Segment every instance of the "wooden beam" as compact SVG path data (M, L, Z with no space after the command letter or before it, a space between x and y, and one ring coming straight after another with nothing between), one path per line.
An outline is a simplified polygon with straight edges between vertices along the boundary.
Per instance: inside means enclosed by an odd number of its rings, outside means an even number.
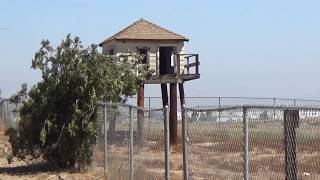
M181 74L178 78L176 77L159 77L157 76L151 77L151 79L144 81L144 84L158 84L175 83L183 83L184 81L188 81L201 78L200 77L200 74Z
M199 62L195 62L193 63L189 63L185 64L185 68L189 68L192 67L200 65L199 64Z
M175 83L171 83L170 86L170 109L169 122L170 140L170 144L177 144L178 142L177 124L177 84Z
M143 111L144 105L144 85L141 85L139 88L138 93L137 106L141 109L138 109L137 114L137 130L138 142L139 144L143 144L144 138L143 132L144 122L144 109Z
M177 59L176 67L177 65L176 70L176 76L179 77L180 75L180 56L181 55L177 54L177 58L176 61Z
M160 84L175 83L181 83L182 81L182 79L174 78L170 77L166 78L156 77L154 77L148 80L144 81L144 84Z

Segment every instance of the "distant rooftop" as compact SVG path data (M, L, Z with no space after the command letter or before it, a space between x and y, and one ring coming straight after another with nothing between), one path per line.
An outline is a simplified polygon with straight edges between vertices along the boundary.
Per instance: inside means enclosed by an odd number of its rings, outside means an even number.
M135 22L117 33L103 41L98 45L102 46L103 44L113 40L175 40L188 41L189 39L184 36L171 31L166 29L146 20L141 18L141 19Z

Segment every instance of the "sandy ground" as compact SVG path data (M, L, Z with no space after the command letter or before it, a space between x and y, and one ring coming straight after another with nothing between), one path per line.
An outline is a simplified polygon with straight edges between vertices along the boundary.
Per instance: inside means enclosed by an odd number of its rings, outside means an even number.
M17 160L18 159L14 158L12 163L9 164L7 160L7 156L10 151L10 147L8 143L8 139L3 132L0 132L0 180L16 180L20 179L27 180L76 180L99 179L103 179L102 172L96 172L92 171L85 173L74 172L71 170L65 170L57 169L50 167L44 165L40 163L36 163L28 164L26 162Z

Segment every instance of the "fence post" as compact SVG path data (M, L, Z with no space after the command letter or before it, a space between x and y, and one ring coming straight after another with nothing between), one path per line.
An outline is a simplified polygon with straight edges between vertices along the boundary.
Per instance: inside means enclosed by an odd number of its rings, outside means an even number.
M4 101L0 102L2 103L0 107L1 111L1 118L0 116L1 124L1 130L5 130L5 121L4 123L5 120L4 115L4 111L3 104L4 106Z
M286 180L297 180L297 176L296 155L296 128L298 127L299 123L299 111L297 110L285 110L284 113L284 136L285 156L285 162L286 176Z
M276 103L276 98L273 98L273 108L274 106L273 111L272 119L276 119L275 109Z
M151 128L151 116L150 111L151 113L150 109L151 111L151 99L152 98L148 97L148 122L149 120L148 127L149 125L148 130L148 137L147 137L148 139L150 134Z
M248 130L249 132L248 126L247 111L247 107L243 106L243 149L244 153L243 160L244 171L243 172L244 180L248 180L249 178L249 147L249 143Z
M132 108L133 107L129 106L129 125L130 133L129 150L129 179L132 180L133 180L133 130L132 113Z
M165 154L165 180L169 180L170 178L170 163L169 159L170 153L170 140L169 123L168 106L167 104L164 108L164 136Z
M104 107L104 114L103 112L104 118L104 174L106 177L107 173L107 161L108 155L107 151L108 153L107 149L108 145L107 142L108 144L107 137L107 125L106 127L107 123L107 105L105 102Z
M187 131L187 127L186 122L187 124L186 117L186 113L185 104L183 104L182 107L182 127L183 149L183 168L184 180L189 180L189 176L188 167L189 167L188 160L188 140Z
M221 97L218 97L218 103L219 111L218 118L219 124L220 126L221 112L220 110L221 106Z

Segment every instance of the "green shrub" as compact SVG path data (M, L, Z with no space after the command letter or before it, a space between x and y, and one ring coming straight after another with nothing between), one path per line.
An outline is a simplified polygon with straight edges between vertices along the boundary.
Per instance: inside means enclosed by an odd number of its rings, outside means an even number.
M41 155L47 162L56 164L62 167L77 166L83 170L90 164L93 151L93 146L96 142L97 130L96 112L97 108L96 104L97 100L102 100L116 102L122 101L123 97L134 95L141 82L152 74L148 70L148 66L137 66L141 59L131 54L122 56L115 60L103 55L97 51L97 45L92 45L87 48L83 48L79 37L71 38L69 34L61 43L58 47L53 48L47 39L41 42L41 48L36 52L32 62L32 68L40 71L43 79L39 82L28 91L25 85L19 93L10 99L15 102L22 101L23 104L19 111L21 119L18 125L17 130L9 132L12 145L14 149L14 155L22 159L27 156L38 157ZM136 76L136 71L140 72L140 76Z

